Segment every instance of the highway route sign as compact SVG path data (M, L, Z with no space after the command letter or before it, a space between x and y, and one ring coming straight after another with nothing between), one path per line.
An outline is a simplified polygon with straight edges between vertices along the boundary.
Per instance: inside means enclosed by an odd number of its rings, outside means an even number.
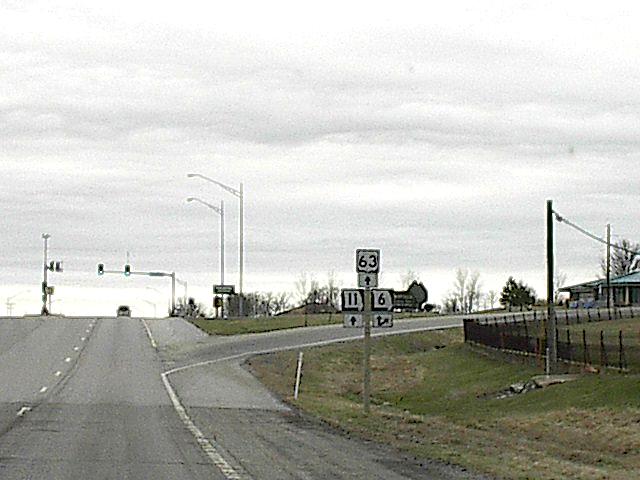
M357 273L378 273L380 269L380 249L356 249L356 269Z
M373 289L371 293L372 297L372 311L392 311L394 307L393 296L392 290L388 289Z
M360 312L364 310L364 291L360 289L341 289L342 310L346 312Z
M344 327L351 328L363 327L364 323L362 314L346 313L344 315Z
M378 286L378 273L358 273L358 287L369 288L374 288Z
M374 313L372 317L372 327L377 328L389 328L393 327L393 313Z

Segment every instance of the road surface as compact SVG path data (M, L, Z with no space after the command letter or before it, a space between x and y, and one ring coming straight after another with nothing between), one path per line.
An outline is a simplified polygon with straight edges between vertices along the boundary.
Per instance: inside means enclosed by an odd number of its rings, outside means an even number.
M386 448L345 437L288 409L240 366L242 361L252 353L345 340L362 334L356 330L330 326L234 337L208 337L180 319L82 318L40 318L0 319L0 479L229 479L395 479L418 478L441 479L476 478L450 468L428 462L422 466ZM395 331L425 328L425 321L398 322ZM429 326L459 325L460 319L443 319Z

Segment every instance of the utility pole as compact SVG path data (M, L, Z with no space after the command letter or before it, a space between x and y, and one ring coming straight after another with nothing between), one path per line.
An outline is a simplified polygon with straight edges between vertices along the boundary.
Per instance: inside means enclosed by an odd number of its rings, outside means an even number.
M552 373L556 373L557 367L557 355L556 320L554 306L554 257L553 218L553 213L552 200L547 200L547 259L547 288L548 316L546 336L548 371Z
M611 264L610 266L611 254L611 231L610 224L607 224L606 235L607 240L606 263L606 273L607 295L607 309L610 309L611 297L610 276L610 272Z

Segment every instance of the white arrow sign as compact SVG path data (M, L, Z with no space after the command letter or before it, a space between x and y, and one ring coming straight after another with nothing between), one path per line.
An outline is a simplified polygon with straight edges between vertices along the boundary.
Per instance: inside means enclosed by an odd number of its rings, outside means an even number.
M363 319L363 315L359 314L345 313L344 316L344 327L348 328L357 327L363 327L364 324Z
M389 328L393 327L393 315L390 313L374 313L372 317L372 327L377 328Z
M358 286L366 288L373 288L378 286L378 273L358 273Z

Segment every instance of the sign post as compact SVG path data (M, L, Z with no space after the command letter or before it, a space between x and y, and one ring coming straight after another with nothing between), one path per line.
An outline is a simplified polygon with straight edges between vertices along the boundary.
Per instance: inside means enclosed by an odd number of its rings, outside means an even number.
M363 410L365 415L368 415L370 410L370 394L371 372L370 366L371 346L372 306L371 289L378 286L378 275L380 268L380 249L356 249L356 270L358 274L358 286L365 289L364 302L364 328L363 351Z
M378 277L380 269L380 249L356 249L356 269L359 289L345 289L341 290L342 300L342 310L344 314L344 327L364 327L363 344L363 410L366 416L370 411L371 379L370 359L371 355L371 328L382 327L393 327L394 290L378 288Z

